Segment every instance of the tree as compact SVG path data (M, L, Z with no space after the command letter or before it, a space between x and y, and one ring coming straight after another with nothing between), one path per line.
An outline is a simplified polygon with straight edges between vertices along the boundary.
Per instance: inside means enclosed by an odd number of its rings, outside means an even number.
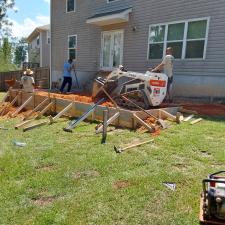
M16 43L14 54L14 63L18 66L20 67L21 65L26 59L28 49L28 45L25 38L21 38L18 43Z
M9 27L11 24L9 20L8 21L7 13L8 9L12 9L13 8L15 4L15 0L0 0L0 35L2 35L6 33L8 35L10 31L9 28Z
M3 40L2 51L3 55L3 59L5 63L11 63L12 55L12 47L10 43L9 42L8 38L4 38Z

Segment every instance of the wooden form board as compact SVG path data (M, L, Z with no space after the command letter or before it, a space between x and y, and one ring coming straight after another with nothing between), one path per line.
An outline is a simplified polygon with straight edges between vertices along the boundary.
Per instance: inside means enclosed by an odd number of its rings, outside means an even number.
M120 115L112 124L122 128L136 129L137 128L137 124L134 120L133 113L135 112L133 111L123 109L119 109ZM110 107L111 108L104 106L97 106L94 112L87 119L88 121L92 121L94 120L99 121L103 121L103 111L105 110L109 110L109 117L113 116L114 115L118 112L118 109ZM68 116L73 117L78 117L82 115L90 109L91 105L91 104L86 103L78 102L75 101L72 107L67 114ZM53 109L54 107L54 113L59 113L71 103L71 100L60 99L56 98L52 98L50 99L53 104L54 104ZM32 100L29 104L27 104L25 108L28 110L33 110L34 108L35 107L46 99L46 96L41 96L37 94L35 95L35 99L34 103ZM19 105L23 104L32 94L30 93L26 93L22 92L21 94ZM163 110L175 116L179 108L177 107L174 107L170 108L163 108ZM153 109L147 111L157 117L159 117L159 109ZM146 119L146 114L141 111L136 111L135 113L142 119ZM18 92L18 90L11 90L10 95L14 98Z

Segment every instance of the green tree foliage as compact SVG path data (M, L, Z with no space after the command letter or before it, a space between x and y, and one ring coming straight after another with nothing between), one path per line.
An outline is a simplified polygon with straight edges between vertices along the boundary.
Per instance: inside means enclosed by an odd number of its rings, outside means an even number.
M15 44L14 58L14 62L19 68L24 61L25 61L28 49L28 45L25 38L21 38L23 39L20 39L18 43Z
M8 19L7 12L8 10L13 8L15 4L15 0L0 0L0 36L1 36L5 34L9 35L10 33L10 29L8 28L12 25Z

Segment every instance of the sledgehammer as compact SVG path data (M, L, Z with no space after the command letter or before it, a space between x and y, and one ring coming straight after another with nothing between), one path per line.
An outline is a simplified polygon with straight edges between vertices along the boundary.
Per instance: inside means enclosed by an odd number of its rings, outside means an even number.
M126 150L129 149L143 145L154 141L153 139L148 141L147 141L137 144L131 145L127 147L121 148L117 148L119 147L114 146L114 149L116 153L121 153Z

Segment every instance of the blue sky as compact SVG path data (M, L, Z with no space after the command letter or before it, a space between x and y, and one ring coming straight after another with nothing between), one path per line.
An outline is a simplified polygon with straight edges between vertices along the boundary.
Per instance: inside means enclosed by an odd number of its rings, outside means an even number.
M10 20L13 22L12 31L13 36L18 37L22 37L27 36L38 26L44 25L49 23L50 19L50 0L15 0L16 5L14 10L17 10L17 14L12 10L11 9L8 15Z

